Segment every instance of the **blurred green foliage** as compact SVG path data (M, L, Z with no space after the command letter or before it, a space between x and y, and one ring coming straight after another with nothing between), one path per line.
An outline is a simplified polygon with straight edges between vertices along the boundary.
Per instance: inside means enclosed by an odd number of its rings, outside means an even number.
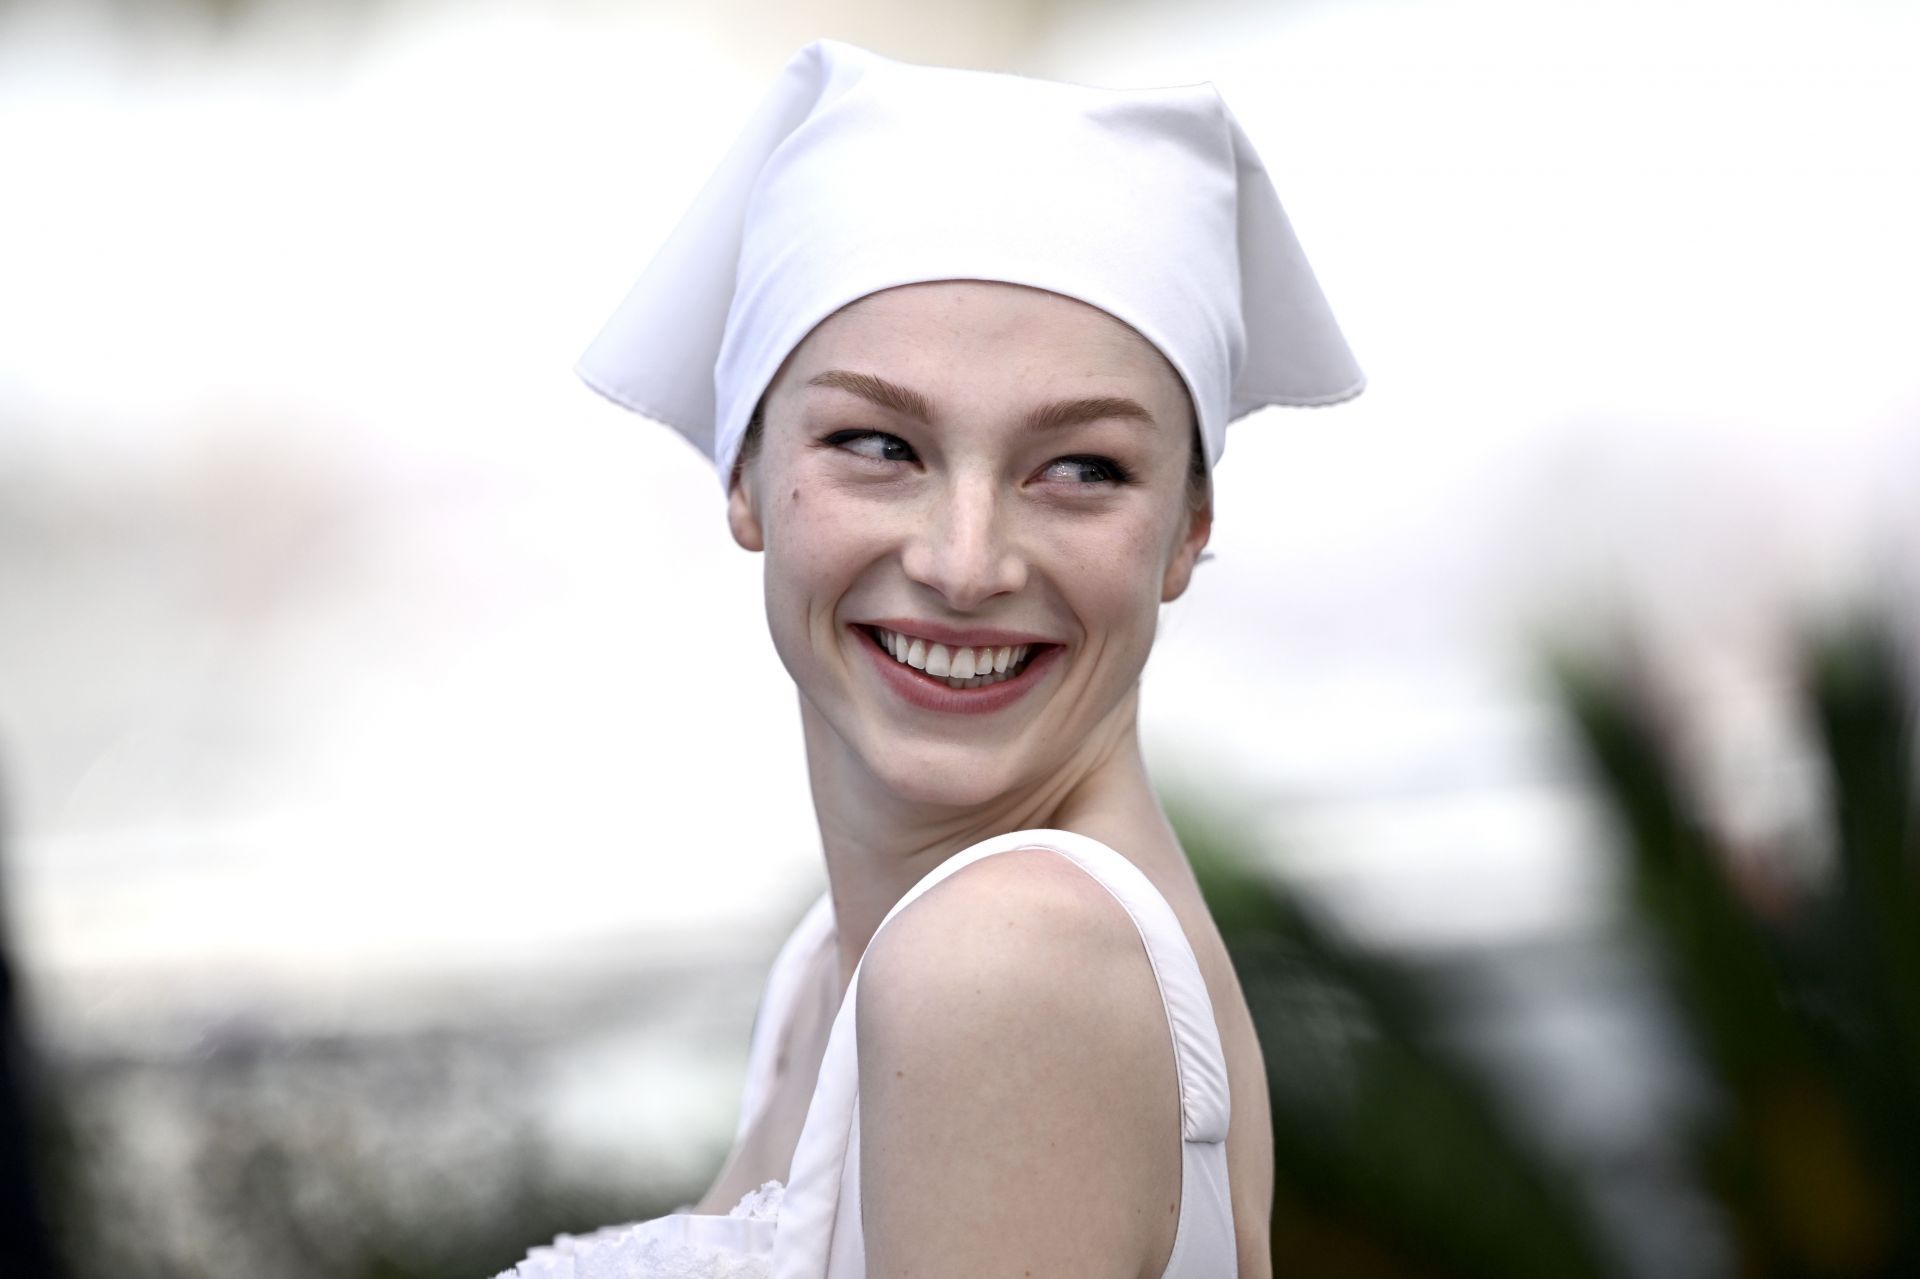
M1497 1102L1490 1080L1446 1045L1444 1003L1415 971L1347 940L1336 927L1253 871L1247 837L1191 806L1169 807L1236 964L1266 1057L1275 1141L1276 1187L1273 1222L1275 1273L1293 1276L1470 1276L1499 1279L1552 1275L1577 1279L1608 1274L1598 1242L1569 1178L1543 1158Z
M1588 669L1562 663L1561 682L1604 790L1621 820L1633 874L1635 914L1659 948L1703 1065L1718 1084L1722 1105L1704 1121L1694 1140L1702 1176L1728 1217L1742 1274L1773 1276L1920 1275L1920 1271L1920 1048L1920 849L1915 849L1914 690L1893 632L1884 622L1860 622L1803 643L1799 689L1818 741L1829 798L1822 847L1801 851L1794 861L1830 869L1805 887L1733 873L1743 862L1716 840L1682 794L1652 710L1632 692Z
M1677 749L1648 685L1616 666L1558 655L1549 668L1589 765L1596 798L1613 819L1630 883L1625 932L1652 953L1695 1071L1712 1089L1682 1141L1694 1180L1720 1212L1733 1274L1754 1279L1920 1275L1920 854L1915 837L1914 686L1890 626L1870 619L1804 637L1798 692L1815 733L1831 799L1818 844L1775 861L1827 868L1803 886L1762 874L1751 855L1725 846L1681 784ZM1170 806L1240 972L1266 1053L1276 1140L1275 1273L1293 1276L1524 1277L1625 1274L1573 1177L1499 1106L1488 1071L1450 1046L1445 990L1410 963L1370 951L1258 872L1258 842L1192 802Z

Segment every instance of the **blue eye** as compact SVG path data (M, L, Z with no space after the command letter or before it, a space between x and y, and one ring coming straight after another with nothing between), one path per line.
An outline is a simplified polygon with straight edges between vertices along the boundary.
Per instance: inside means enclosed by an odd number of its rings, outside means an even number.
M878 461L895 462L909 462L916 459L911 446L897 436L873 430L847 430L833 433L826 438L826 443L856 455Z
M1065 480L1074 484L1124 484L1132 482L1132 475L1118 463L1111 459L1093 456L1073 456L1057 459L1048 465L1044 473L1048 478Z

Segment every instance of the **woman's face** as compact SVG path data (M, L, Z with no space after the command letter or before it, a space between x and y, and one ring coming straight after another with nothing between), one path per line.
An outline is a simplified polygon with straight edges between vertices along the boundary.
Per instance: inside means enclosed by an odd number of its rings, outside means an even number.
M1001 283L951 281L899 287L866 297L825 320L790 355L768 390L760 445L733 485L728 520L741 545L764 552L766 602L774 645L808 705L869 770L903 798L936 804L974 805L1053 775L1076 747L1131 711L1131 694L1151 647L1159 604L1181 594L1210 528L1210 512L1189 500L1191 405L1180 378L1150 342L1103 311L1053 293Z

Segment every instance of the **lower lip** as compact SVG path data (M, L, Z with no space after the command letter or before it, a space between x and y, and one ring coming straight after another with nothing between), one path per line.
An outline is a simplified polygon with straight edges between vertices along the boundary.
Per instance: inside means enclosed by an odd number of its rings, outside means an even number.
M988 714L1004 709L1024 697L1037 683L1063 650L1060 646L1052 645L1032 657L1018 675L990 685L958 689L949 686L944 679L928 676L888 654L866 630L854 626L855 638L870 654L884 682L910 704L925 710L964 714Z

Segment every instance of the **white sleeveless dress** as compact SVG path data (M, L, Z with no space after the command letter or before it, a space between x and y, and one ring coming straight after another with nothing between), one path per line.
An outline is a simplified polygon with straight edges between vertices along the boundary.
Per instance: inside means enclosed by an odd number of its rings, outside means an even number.
M767 1182L724 1216L684 1212L579 1236L562 1236L498 1279L864 1279L866 1272L860 1202L858 1071L854 1019L859 978L858 966L832 1026L787 1183ZM1123 906L1141 934L1170 1023L1181 1097L1182 1182L1176 1238L1162 1279L1237 1279L1237 1257L1225 1144L1230 1114L1226 1063L1204 978L1171 906L1138 868L1105 844L1070 832L1043 829L1014 832L975 844L929 872L886 914L882 928L910 902L961 868L995 854L1018 849L1047 849L1063 855L1101 883ZM824 894L802 919L775 959L752 1036L739 1132L744 1133L768 1101L781 1034L808 972L834 937L831 904Z

